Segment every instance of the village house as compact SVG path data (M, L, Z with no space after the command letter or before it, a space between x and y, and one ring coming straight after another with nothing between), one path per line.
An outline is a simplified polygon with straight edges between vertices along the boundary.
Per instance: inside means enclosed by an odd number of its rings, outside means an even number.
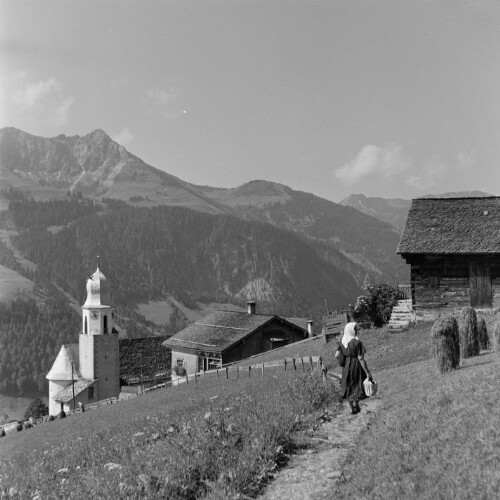
M192 374L196 372L212 370L221 367L226 364L244 359L254 355L298 341L312 335L312 322L305 319L291 318L284 318L274 315L256 314L256 303L252 301L247 303L248 307L247 312L231 311L215 311L179 332L165 341L164 345L172 350L172 366L176 375Z
M465 306L471 306L478 309L500 309L500 197L487 197L485 198L450 198L414 199L412 204L397 251L411 267L411 299L418 318L432 319L443 313L452 312Z
M67 411L90 403L94 403L105 399L119 397L121 392L137 393L137 386L161 381L170 378L170 360L168 350L161 346L166 337L147 337L139 339L119 339L118 331L114 326L115 311L111 303L109 283L98 267L94 274L87 279L87 297L82 309L82 327L78 344L63 345L46 377L49 381L49 415L57 415L62 410Z

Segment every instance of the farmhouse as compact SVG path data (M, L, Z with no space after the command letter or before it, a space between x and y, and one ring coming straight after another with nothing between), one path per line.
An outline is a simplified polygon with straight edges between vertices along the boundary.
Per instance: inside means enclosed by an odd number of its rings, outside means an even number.
M414 199L412 204L397 251L411 267L411 295L413 306L417 312L417 316L431 319L444 312L450 312L464 306L470 306L483 309L500 309L500 197L476 198Z
M274 315L256 314L256 302L248 302L248 312L224 311L215 311L166 340L163 344L172 350L172 366L177 374L187 374L219 368L223 365L303 339L312 334L312 322L304 319L284 318Z
M62 410L67 411L81 404L93 403L108 398L119 397L121 390L133 392L134 385L143 384L149 381L170 378L170 358L167 350L161 344L166 337L150 337L138 339L119 339L118 332L114 325L115 314L110 297L108 281L98 267L94 274L87 279L87 297L82 309L82 328L78 344L63 345L46 377L49 381L49 413L54 416Z

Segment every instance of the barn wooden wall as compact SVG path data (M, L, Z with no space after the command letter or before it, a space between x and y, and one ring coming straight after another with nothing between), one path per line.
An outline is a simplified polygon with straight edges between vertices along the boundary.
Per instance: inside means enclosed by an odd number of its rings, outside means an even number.
M407 262L411 264L411 275L412 301L418 315L427 319L435 317L437 313L441 314L454 311L470 304L469 273L469 257L459 256L433 257L421 256L411 260L407 258ZM490 266L492 282L492 309L500 309L500 257L484 256L484 260ZM474 256L477 261L480 257Z

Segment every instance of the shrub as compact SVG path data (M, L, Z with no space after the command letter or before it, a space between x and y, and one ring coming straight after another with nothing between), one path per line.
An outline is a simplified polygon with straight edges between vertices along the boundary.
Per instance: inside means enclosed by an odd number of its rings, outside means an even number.
M479 343L477 323L477 316L474 308L469 306L463 308L460 312L458 320L460 345L460 351L462 358L466 358L479 355Z
M457 321L453 316L449 315L436 320L431 329L431 335L433 343L433 354L436 360L438 371L444 373L458 368L460 361L460 352L459 329Z
M397 298L398 292L397 288L387 284L381 284L377 285L368 285L365 287L367 294L359 297L358 298L353 310L353 316L356 319L367 314L376 326L380 326L387 323L392 313L392 309L397 302Z
M45 404L40 398L36 398L31 402L26 411L24 415L24 420L28 420L32 418L36 419L44 416L48 414L48 408Z
M16 428L17 432L19 432L23 430L23 425L20 423L18 423Z
M48 419L48 421L52 421L56 419L55 418L53 415L50 415Z
M66 414L64 410L61 410L61 411L58 416L59 420L60 419L66 418Z
M499 352L500 352L500 322L496 322L492 337L492 346L494 351Z
M1 428L0 431L0 437L4 437L6 434L4 428Z
M480 349L484 350L490 348L490 341L488 333L487 328L486 322L484 318L480 317L478 320L478 326L477 324L478 334L478 338Z

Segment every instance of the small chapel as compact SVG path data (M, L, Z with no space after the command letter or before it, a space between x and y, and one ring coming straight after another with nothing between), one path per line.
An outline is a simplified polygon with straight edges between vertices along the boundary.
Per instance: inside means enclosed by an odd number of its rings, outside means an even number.
M111 301L109 284L98 265L97 269L87 280L86 287L87 295L86 300L82 307L82 327L78 344L63 345L50 370L46 377L49 382L49 414L54 415L73 409L81 404L93 403L104 399L120 396L120 372L119 339L118 332L114 326L115 313Z

